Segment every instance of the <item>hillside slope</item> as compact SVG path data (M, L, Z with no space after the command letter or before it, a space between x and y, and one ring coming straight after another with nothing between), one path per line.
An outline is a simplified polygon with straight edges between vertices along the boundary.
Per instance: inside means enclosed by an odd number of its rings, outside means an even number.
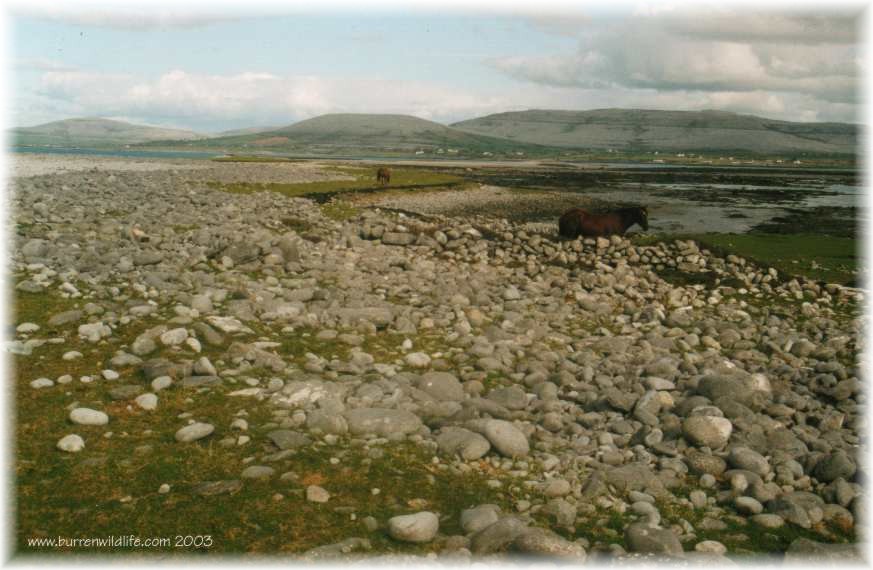
M465 132L430 121L407 115L377 114L328 114L299 122L289 126L263 132L233 136L216 137L196 143L198 147L234 150L267 150L281 152L296 151L322 153L410 153L421 150L431 153L440 151L444 154L458 154L505 153L535 151L540 147L531 143L502 139L480 134Z
M11 133L14 144L32 146L89 147L112 147L161 140L197 140L205 137L192 131L139 125L113 120L98 118L73 118L30 127L14 128Z
M280 127L272 126L268 126L266 127L251 127L228 130L219 132L214 134L209 138L226 137L256 134L275 130Z
M774 120L720 111L675 111L603 109L587 111L530 110L495 114L456 123L451 126L466 132L543 145L569 148L706 152L711 151L741 151L759 153L775 153L798 152L854 154L857 150L858 126L841 123L800 123Z

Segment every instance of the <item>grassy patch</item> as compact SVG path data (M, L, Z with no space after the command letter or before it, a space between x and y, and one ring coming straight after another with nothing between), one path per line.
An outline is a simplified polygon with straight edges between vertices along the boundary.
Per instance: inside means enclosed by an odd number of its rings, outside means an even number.
M373 356L376 362L391 363L403 357L405 353L400 346L407 337L414 344L410 352L421 351L431 354L444 351L446 347L441 336L422 333L415 335L380 331L375 334L361 335L362 343L358 346L361 350ZM316 337L317 330L308 328L299 328L292 332L281 335L277 340L282 344L274 350L286 359L292 359L299 364L305 364L305 353L312 353L328 360L335 359L347 359L353 346L338 338L330 339L320 339Z
M352 179L329 180L299 183L236 183L206 182L210 187L228 192L245 194L264 191L277 192L290 197L297 197L359 191L379 191L403 189L415 189L458 185L463 182L463 178L426 169L400 168L392 168L391 183L385 187L376 183L376 167L330 167L331 171L344 176L353 177Z
M211 160L215 162L248 163L285 163L304 162L304 160L277 156L247 155L231 155L212 158Z
M295 553L355 536L370 538L376 552L425 552L435 545L416 546L394 542L383 529L390 517L427 508L446 516L440 527L447 533L458 533L460 510L488 502L507 505L505 494L488 486L484 473L452 474L433 465L429 454L410 444L391 444L378 458L369 458L365 449L343 446L312 445L283 461L269 464L277 470L275 476L266 481L245 481L239 493L201 498L190 491L200 481L237 479L245 464L240 461L245 451L217 446L213 438L190 444L178 444L165 435L150 441L155 451L146 455L121 454L115 449L123 442L111 440L105 465L85 468L56 453L47 453L27 477L39 480L33 485L20 485L19 548L29 552L22 541L36 533L51 536L82 537L133 534L143 537L212 536L213 546L198 552L223 553ZM310 484L317 484L330 491L332 498L326 505L305 501L304 490ZM362 517L373 515L384 527L371 534L362 526ZM169 494L157 494L158 485L165 482L174 486ZM280 473L295 473L294 479L280 480ZM175 551L171 546L150 550ZM125 448L136 442L127 440Z
M703 234L695 236L688 236L698 241L704 246L720 253L729 252L755 261L760 265L773 267L782 273L792 275L800 275L817 280L843 284L856 281L859 255L857 239L852 238L805 234Z
M492 390L505 387L512 385L512 383L507 379L503 373L495 371L489 371L481 381L484 387L483 394L487 394Z
M16 438L15 442L16 552L23 553L63 554L64 549L28 547L26 539L40 537L82 538L133 535L143 538L170 538L170 545L138 550L144 553L295 553L355 536L371 539L375 552L426 552L437 547L436 543L419 546L399 543L388 538L383 524L392 516L428 509L445 516L440 526L446 534L459 533L459 510L487 502L510 506L509 484L495 490L486 481L507 478L484 463L463 476L433 464L433 454L412 443L390 444L380 451L340 440L335 446L317 442L284 459L267 463L259 458L274 451L265 434L276 427L273 407L248 398L228 397L225 392L246 386L241 380L208 390L173 387L158 393L158 410L144 412L131 402L111 400L109 390L120 384L139 384L148 389L135 367L115 369L122 375L118 381L79 382L81 375L97 375L114 352L161 319L146 318L116 329L108 340L93 345L77 338L75 323L52 330L44 323L51 314L84 305L84 300L65 299L52 294L21 294L16 297L15 323L30 321L41 325L40 335L65 338L65 343L38 346L32 356L15 356ZM236 494L204 497L191 492L200 482L238 479L247 465L266 464L276 469L273 477L263 481L246 481ZM350 347L335 341L317 340L301 331L284 339L279 351L295 357L311 350L323 355L345 355ZM188 421L183 415L215 425L216 433L196 443L176 443L174 433ZM68 422L69 406L74 403L109 413L109 426L79 426ZM362 348L380 357L398 354L403 335L382 333L366 337ZM55 442L68 433L77 433L87 442L84 451L73 455L55 450ZM212 536L211 548L173 548L175 536ZM320 484L333 495L327 504L309 503L303 494L308 484ZM28 383L39 376L54 379L63 374L73 375L72 383L36 390ZM67 549L79 553L131 553L130 547ZM250 435L249 443L228 446L218 445L223 438ZM374 516L384 527L368 532L360 520L367 515ZM229 424L239 416L249 421L249 432L234 431ZM77 349L85 356L72 361L61 360L62 353ZM241 376L259 377L267 372L249 370ZM168 494L157 493L164 482L172 487ZM221 351L203 346L213 360ZM416 348L427 343L417 335ZM283 479L279 475L290 472L297 476Z
M51 293L34 293L15 291L14 296L13 312L11 316L17 325L26 322L36 323L42 325L51 315L78 308L88 302L75 298L67 298Z
M857 239L852 238L805 234L727 234L707 233L709 234L657 235L644 236L633 238L636 245L651 245L658 242L691 239L697 241L699 245L721 256L732 254L746 258L763 267L774 267L784 275L801 276L830 283L851 284L856 283L860 257ZM707 284L707 277L699 277L699 283ZM695 284L695 277L687 277L688 283Z
M705 515L705 509L696 509L671 501L660 499L656 503L664 521L670 524L683 520L688 521L694 527L697 538L684 544L686 550L692 549L695 543L705 540L714 540L726 545L729 553L742 554L772 554L786 551L791 542L799 538L805 538L819 542L836 543L849 543L857 541L854 534L836 530L821 523L810 529L805 529L792 524L786 524L777 529L766 529L749 521L728 507L726 508L727 516L719 516L718 520L725 523L726 528L718 530L706 530L700 527ZM689 488L674 490L676 496L687 496L691 489Z
M725 545L730 556L773 554L785 552L792 541L802 538L829 543L856 543L856 535L820 523L811 529L804 529L788 523L777 529L765 529L740 516L728 506L725 513L714 518L725 523L726 528L705 530L702 523L706 516L706 509L698 509L682 504L667 496L656 497L656 506L662 518L661 526L666 528L686 521L694 527L695 538L683 542L685 551L692 551L697 543L706 540L718 541ZM574 529L552 528L559 534L570 540L585 538L593 545L618 544L625 547L624 531L626 527L642 518L632 513L629 509L622 513L610 508L598 507L590 514L578 519ZM533 516L542 526L550 526L549 516L539 513ZM687 497L693 486L673 490L674 497Z
M321 206L321 211L324 216L335 221L344 221L352 218L358 215L359 211L357 208L345 201L338 200L334 200Z
M302 233L312 229L312 224L306 220L300 218L294 217L284 217L279 221L287 228L295 231L299 233Z

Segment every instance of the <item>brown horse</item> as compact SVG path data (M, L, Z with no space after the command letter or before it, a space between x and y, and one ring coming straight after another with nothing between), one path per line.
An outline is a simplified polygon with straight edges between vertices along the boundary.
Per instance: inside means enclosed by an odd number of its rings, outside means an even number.
M377 183L384 185L388 185L390 183L391 173L390 169L384 167L380 167L377 171L376 177Z
M648 210L644 207L632 207L601 213L594 213L578 208L570 209L562 215L559 221L559 232L561 236L570 239L574 239L581 235L587 237L607 236L615 234L622 235L634 224L639 224L644 230L648 230Z

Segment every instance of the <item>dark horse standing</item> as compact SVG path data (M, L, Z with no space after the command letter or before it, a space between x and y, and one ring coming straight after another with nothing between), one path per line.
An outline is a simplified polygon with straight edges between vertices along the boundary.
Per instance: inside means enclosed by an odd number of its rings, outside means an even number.
M382 167L377 170L376 179L379 184L387 185L390 183L391 173L390 169Z
M634 224L639 224L644 230L648 230L648 212L646 207L633 207L620 209L602 213L594 213L578 208L571 209L563 214L559 221L559 232L561 236L570 239L574 239L581 235L587 237L607 236L615 234L622 235Z

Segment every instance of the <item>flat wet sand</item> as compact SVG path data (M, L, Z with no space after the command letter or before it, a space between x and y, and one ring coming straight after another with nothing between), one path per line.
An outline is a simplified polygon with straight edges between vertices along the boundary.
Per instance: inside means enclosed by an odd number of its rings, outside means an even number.
M524 169L514 164L499 168L485 166L471 171L451 170L455 174L480 182L480 188L459 192L433 192L370 198L369 203L424 213L452 215L490 215L528 224L529 228L552 232L557 231L557 218L570 207L608 209L619 206L639 205L649 207L650 233L746 233L752 231L771 233L807 233L814 231L847 237L855 236L862 219L862 191L854 172L786 172L778 169L769 174L759 169L751 172L724 170L674 170L612 169L604 170L553 168ZM820 224L810 227L808 218L813 214Z

